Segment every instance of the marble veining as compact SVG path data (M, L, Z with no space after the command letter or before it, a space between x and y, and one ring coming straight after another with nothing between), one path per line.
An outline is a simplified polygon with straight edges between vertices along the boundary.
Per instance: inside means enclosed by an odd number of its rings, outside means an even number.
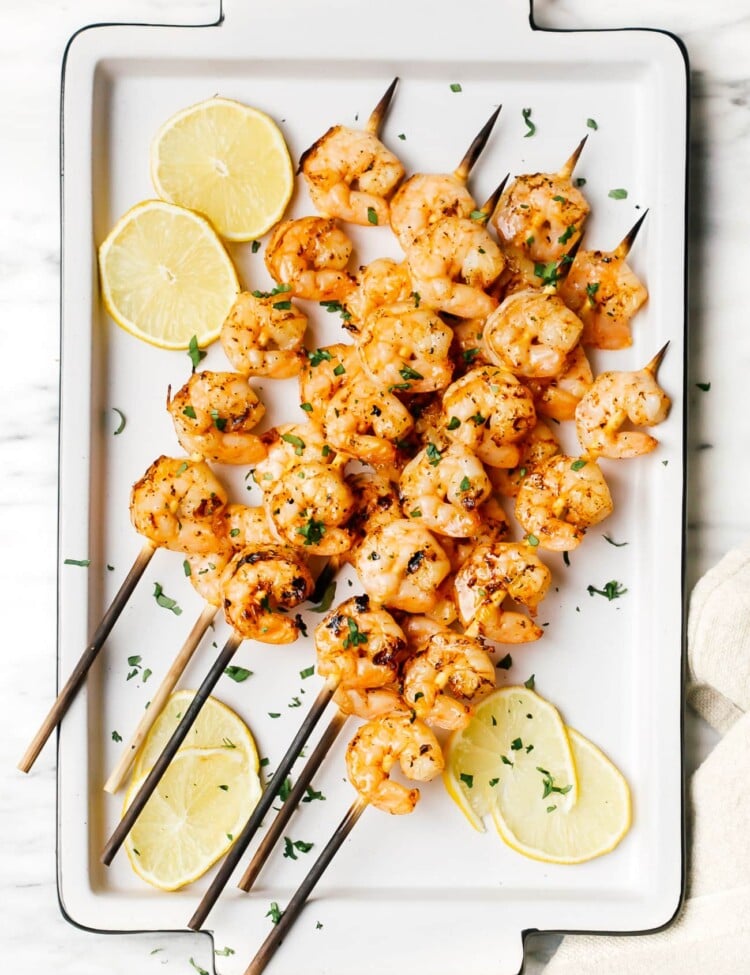
M3 733L0 743L0 886L2 947L5 969L20 975L53 970L60 975L96 975L213 970L209 938L186 934L105 936L83 932L65 923L57 904L55 877L55 748L46 749L28 780L15 771L15 763L53 695L55 676L56 479L59 345L59 214L58 157L60 64L67 39L80 25L104 21L200 23L216 20L219 0L27 0L0 8L0 116L3 150L0 154L3 194L0 215L0 310L3 381L0 387L0 447L3 490L0 494L0 583L6 622L2 659ZM737 409L738 391L746 385L750 364L750 343L737 291L744 272L743 247L750 236L750 210L740 202L750 168L750 86L745 73L750 47L750 17L746 0L710 4L689 0L535 0L535 20L540 27L565 29L646 26L673 31L686 42L694 75L691 117L690 308L688 519L688 584L749 533L750 515L746 500L750 476L750 458L738 446L750 443L750 411ZM713 737L693 718L687 728L689 764L694 767L712 745ZM552 936L530 938L527 972L536 975L556 943ZM697 382L711 382L708 393L696 389Z

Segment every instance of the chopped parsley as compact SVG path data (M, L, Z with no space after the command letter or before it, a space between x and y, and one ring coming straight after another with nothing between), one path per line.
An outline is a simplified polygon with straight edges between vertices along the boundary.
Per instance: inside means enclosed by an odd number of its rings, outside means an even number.
M426 448L426 456L428 459L430 466L436 467L440 462L442 455L442 453L434 443L430 442Z
M318 521L311 516L306 523L306 524L296 529L296 534L300 535L305 539L304 544L307 546L320 543L326 532L325 524L322 521Z
M473 783L474 779L473 775L466 773L460 773L460 779L469 789L473 788Z
M698 389L705 392L709 391L711 388L711 382L706 383L704 382L699 382L695 384Z
M580 470L587 465L587 460L580 458L574 461L570 466L570 469L575 472Z
M119 425L112 435L118 435L122 433L125 428L126 424L126 419L124 414L119 408L113 407L112 410L119 415Z
M420 380L424 378L423 375L418 372L408 365L405 365L398 371L404 380Z
M214 949L214 955L219 956L228 957L235 954L235 950L229 947L225 947L222 949ZM253 243L258 243L257 241ZM226 834L229 836L231 834Z
M162 587L160 583L155 582L153 595L158 605L163 608L168 609L178 616L182 614L182 610L175 600L165 595Z
M300 671L300 676L302 679L306 679L314 675L315 671L315 666L310 666Z
M577 229L575 225L569 225L564 232L558 239L558 243L562 244L566 244L571 238L573 236Z
M450 90L455 93L463 92L462 91L462 87L460 83L451 83L450 86Z
M543 785L544 789L542 799L546 799L551 794L558 794L565 795L572 790L572 783L565 786L557 786L554 782L554 778L548 770L540 767L536 767L539 772L543 775Z
M596 594L606 597L610 601L611 601L625 594L628 590L622 586L622 584L614 580L612 580L604 584L603 589L598 589L592 585L587 586L588 593L592 596Z
M317 348L314 352L307 351L307 356L311 366L316 367L323 361L331 361L333 357L330 352L326 349Z
M116 742L117 743L122 742L122 736L115 730L113 730L111 734L112 741Z
M288 837L284 837L284 849L283 856L294 860L298 859L296 851L303 853L307 853L314 847L314 843L299 840L297 841L293 841Z
M599 282L591 282L586 285L586 293L588 298L593 301L595 296L599 290L600 284Z
M72 565L80 567L88 567L91 563L91 559L78 559L66 558L63 564L68 565Z
M461 353L463 358L466 363L470 363L479 355L481 350L477 347L465 350Z
M194 373L198 365L207 354L205 350L200 349L198 343L197 336L193 335L189 341L188 354L192 364L192 372Z
M367 634L361 632L355 620L351 617L347 617L347 624L348 632L343 642L343 648L355 647L368 642Z
M372 225L378 225L379 222L377 213L373 207L369 206L367 209L367 214L368 222Z
M471 487L471 480L466 475L460 483L459 488L461 492L469 491Z
M510 653L507 653L502 659L497 662L496 667L500 669L507 670L512 667L512 658Z
M192 405L187 405L183 410L183 415L187 416L192 419L196 419L197 417L196 411Z
M501 755L501 761L506 765L512 767L514 766L514 764L507 756L503 755Z
M616 188L609 191L608 196L613 199L618 200L626 199L628 196L628 191L623 188Z
M274 901L270 903L270 908L265 916L270 917L274 925L278 924L282 917L284 912L279 907L278 902ZM208 975L208 973L204 973L204 975Z
M241 683L248 679L254 672L240 666L230 665L224 669L224 674L236 682Z
M191 577L192 573L192 569L189 561L186 558L183 562L183 569L185 577Z
M538 537L531 533L527 535L526 541L529 545L533 547L537 547L539 545L539 541Z
M587 127L595 131L598 130L598 123L592 118L588 118L586 123Z
M209 973L195 962L192 956L189 960L191 965L196 971L200 975L209 975Z
M521 738L515 738L511 743L511 749L515 751L520 751L523 747L523 743Z
M343 375L346 371L344 366L341 362L335 366L333 370L333 374L337 377Z
M623 547L629 544L627 542L622 542L620 543L616 542L606 534L603 534L603 538L611 545L615 547Z
M251 251L253 254L257 253L260 248L261 245L259 241L255 240L251 242Z
M340 313L343 322L347 322L351 320L352 316L350 312L337 300L331 300L329 301L323 301L319 302L320 306L325 308L330 313Z
M283 294L291 291L291 285L286 283L280 283L270 291L266 292L258 290L252 291L252 295L257 298L262 299L273 297L279 294Z
M304 449L306 445L304 440L294 434L285 433L281 435L281 439L295 448L295 455L302 456Z
M523 120L527 127L527 131L524 136L526 138L534 135L536 131L536 125L531 120L532 108L522 108L522 114Z
M449 421L447 425L447 430L451 431L457 429L461 425L461 421L457 416L452 416Z
M470 220L482 222L488 219L488 214L481 210L472 210L470 214Z
M318 800L325 801L326 799L322 792L316 791L312 786L308 785L304 796L301 801L307 803Z
M524 682L524 686L528 689L533 690L535 689L535 674L532 674L528 680Z
M213 421L215 427L222 433L226 427L227 419L221 417L216 409L210 411L210 415Z

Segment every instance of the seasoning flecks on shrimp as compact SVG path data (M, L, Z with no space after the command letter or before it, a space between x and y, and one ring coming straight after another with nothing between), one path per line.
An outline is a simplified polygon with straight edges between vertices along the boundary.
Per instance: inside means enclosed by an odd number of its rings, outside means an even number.
M442 535L465 537L477 532L481 525L478 508L491 492L490 482L479 458L466 445L455 443L441 451L434 444L430 444L418 453L404 468L399 484L402 506L405 515L413 519L419 519L422 525Z
M347 528L352 534L351 550L343 555L346 561L352 561L365 538L379 527L402 517L396 487L384 474L373 472L359 472L345 476L354 500L354 510L347 523Z
M521 483L516 497L515 516L530 538L535 538L541 548L556 551L569 551L578 546L588 528L604 520L613 511L613 503L608 486L596 461L559 454L543 462L527 475Z
M576 408L576 431L583 451L590 457L630 458L651 452L659 443L656 439L643 431L622 429L627 422L640 426L654 426L666 419L672 402L658 383L656 373L666 351L665 345L651 362L642 369L634 372L606 372L598 376Z
M526 378L553 378L563 370L567 357L579 341L584 326L576 314L567 307L561 298L554 294L529 290L511 294L488 318L483 331L483 343L486 355L494 364L509 370L515 375Z
M558 421L573 420L578 403L592 385L594 379L591 367L582 345L579 342L567 356L559 374L554 379L527 379L526 384L533 396L536 410L538 414Z
M298 424L285 424L267 431L262 437L267 450L266 457L255 466L253 473L253 479L265 492L287 472L304 464L330 464L336 460L336 454L326 442L318 426L313 423L302 423Z
M422 722L407 714L394 713L374 720L361 726L347 748L346 761L349 780L363 799L383 811L397 815L412 813L420 797L418 788L409 788L390 778L391 769L398 760L405 777L422 782L430 781L444 770L444 760L440 746L433 732Z
M517 465L519 454L518 444L532 428L537 420L532 397L527 388L506 369L490 365L471 369L447 389L443 398L444 429L448 437L455 442L470 447L485 464L495 467L513 467Z
M553 432L548 425L539 419L536 424L518 444L520 455L515 468L507 469L491 468L488 473L493 487L506 497L515 498L522 481L537 465L560 453L560 446Z
M632 343L630 321L648 298L647 289L626 262L627 255L648 212L646 211L614 251L579 250L559 293L565 302L581 319L584 325L581 341L584 345L611 350L629 347Z
M216 536L222 543L222 548L227 547L237 551L250 545L278 544L278 536L269 523L264 508L234 503L229 503L214 518L213 525Z
M450 562L445 552L433 535L417 518L396 520L377 528L365 537L355 556L354 565L362 585L371 597L386 606L412 613L423 613L431 611L438 601L437 589L450 572Z
M283 290L278 290L274 293L243 292L239 294L222 327L220 338L224 352L235 369L242 374L280 379L297 375L304 361L303 339L308 319Z
M465 727L472 713L471 705L494 689L496 681L495 667L485 648L479 640L444 629L432 635L421 650L406 662L404 669L403 692L404 699L420 719L431 725L451 730Z
M392 389L414 393L425 393L442 389L449 384L452 376L453 364L449 354L453 337L451 328L442 321L435 310L410 301L380 307L366 317L357 340L358 353L365 371L373 382Z
M278 545L252 545L236 554L226 569L222 585L224 610L227 621L243 638L271 644L285 644L295 641L301 631L299 620L288 613L310 596L314 588L314 582L309 569L299 553L290 547Z
M503 195L492 220L502 243L510 245L535 262L551 262L559 260L569 246L580 238L590 207L580 190L572 181L573 171L586 141L585 137L559 172L519 175Z
M283 541L312 555L337 555L351 548L353 534L344 526L354 509L353 496L340 470L329 464L308 462L285 471L265 492L264 502L268 519Z
M409 653L405 635L391 614L367 595L356 595L345 601L328 613L314 631L314 639L317 656L317 670L322 677L333 679L346 688L371 689L391 686L398 678L401 665Z
M460 619L468 636L483 636L502 643L524 643L538 640L544 631L523 613L503 609L503 604L508 597L527 608L532 616L536 614L537 607L546 594L551 578L550 570L527 543L510 543L496 542L476 547L457 575L455 582L456 599Z
M225 489L205 462L161 456L148 469L141 479L134 484L130 496L130 516L134 528L155 545L182 552L205 554L213 552L217 545L213 524L214 516L223 509L228 500Z
M342 343L337 343L306 352L307 363L303 366L299 379L301 403L310 420L322 426L328 402L344 381L349 366L352 361L358 366L355 346Z
M369 314L382 306L414 299L414 291L406 262L397 262L390 258L379 258L360 268L356 276L357 286L346 298L346 308L353 320L357 329Z
M433 224L447 217L470 217L478 206L466 186L469 174L485 145L500 111L499 107L491 116L474 139L454 173L440 174L415 173L401 185L391 200L390 213L391 228L396 235L402 248L406 251L420 234Z
M388 227L389 215L388 199L404 177L404 167L393 152L386 148L377 136L399 79L395 79L369 118L364 130L357 130L341 125L333 126L300 156L299 170L305 178L313 204L321 214L364 226L380 225Z
M277 283L289 285L291 295L316 301L343 301L356 285L354 277L346 270L351 256L353 246L351 241L333 219L309 216L280 223L273 232L265 251L265 263L270 274Z
M207 460L227 464L254 464L266 455L264 443L258 435L251 432L264 416L265 408L244 376L237 373L204 371L193 374L186 384L167 402L167 408L173 420L178 441L186 452L200 456Z

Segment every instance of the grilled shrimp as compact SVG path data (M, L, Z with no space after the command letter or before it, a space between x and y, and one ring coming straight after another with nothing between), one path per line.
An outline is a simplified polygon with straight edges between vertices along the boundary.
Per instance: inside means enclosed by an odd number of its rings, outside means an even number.
M669 413L671 400L657 382L656 372L666 350L666 345L647 366L635 372L606 372L597 377L576 408L576 431L583 451L590 457L629 458L650 452L657 446L658 441L645 432L621 429L628 421L637 426L653 426L663 421Z
M477 509L491 492L491 485L480 460L471 450L461 444L453 444L441 451L433 444L429 444L408 463L402 472L399 487L404 513L410 517L418 519L425 527L442 535L461 537L472 535L480 529L481 521Z
M340 125L333 126L301 156L299 170L305 178L313 203L322 214L365 226L379 224L387 226L389 221L388 199L404 175L404 168L396 156L382 144L378 136L382 122L392 99L398 80L395 79L370 116L364 130L356 130Z
M397 680L401 665L409 653L404 633L389 612L371 601L369 595L359 595L350 598L328 613L314 631L318 673L323 677L336 680L349 689L369 689L387 687Z
M343 526L354 510L354 501L351 491L340 471L331 465L316 462L298 465L284 472L265 492L264 505L269 520L283 541L312 555L334 555L348 550L352 542L352 533Z
M365 720L371 720L405 707L396 685L373 688L350 687L345 683L339 685L333 697L333 701L338 707L341 712L347 715L354 715Z
M567 248L579 239L590 208L583 194L572 182L572 173L586 140L585 138L558 173L539 173L518 176L504 194L494 215L493 222L502 243L511 245L536 262L552 262L558 260Z
M509 370L518 376L530 378L553 378L563 370L567 357L579 340L584 325L556 294L529 290L515 293L506 298L487 320L483 334L483 342L486 356L496 365Z
M441 537L441 544L449 558L453 572L458 571L476 547L483 544L504 541L509 538L511 527L507 515L499 501L494 495L490 495L487 499L479 508L480 526L477 532L469 536L458 538ZM490 479L500 472L490 469ZM453 599L452 584L451 580L451 591L448 595Z
M322 426L328 401L343 383L350 368L359 368L355 346L347 344L337 343L332 345L308 351L306 355L307 361L300 374L300 398L310 420Z
M194 588L202 598L212 606L221 607L224 600L222 584L225 571L233 554L231 549L226 552L216 552L198 555L194 554L187 554L183 564L185 572Z
M406 436L412 428L413 420L407 409L391 391L373 383L358 364L350 359L341 376L341 384L328 401L325 411L322 425L325 438L337 451L373 465L391 465L396 457L396 444Z
M297 375L304 361L303 340L308 318L289 298L285 292L278 290L274 293L244 292L239 294L222 327L220 338L224 352L234 368L243 375L264 376L280 379Z
M403 183L392 198L390 208L390 224L405 252L420 234L435 223L447 217L458 216L468 218L477 205L465 185L465 180L454 174L415 174Z
M265 492L288 471L298 466L308 464L331 464L336 458L335 452L327 444L319 428L313 422L312 423L286 424L273 428L263 435L263 440L267 450L267 456L256 465L253 474L253 479Z
M401 514L396 487L385 475L373 472L361 472L347 475L346 479L354 500L354 510L347 523L347 529L354 535L350 551L343 556L346 561L352 561L360 545L369 534L379 527L401 518Z
M418 788L408 788L389 777L393 765L398 761L405 776L411 780L430 781L444 770L444 760L440 746L433 732L423 723L405 714L393 714L376 719L361 726L347 748L346 761L349 780L363 799L383 811L398 815L412 812L420 796Z
M613 505L609 489L596 461L557 454L539 465L521 482L516 499L515 512L517 519L529 536L537 539L540 547L554 551L566 551L574 549L583 539L586 529L600 522L612 512Z
M227 505L214 517L213 526L217 540L221 540L222 548L237 551L250 545L259 545L278 544L279 538L269 523L265 511L262 507L254 507L241 504L232 503Z
M167 403L167 408L172 417L178 441L185 451L215 462L231 464L253 464L265 457L266 449L260 437L251 432L265 414L265 408L244 376L237 373L205 371L193 374L186 384Z
M409 301L380 307L366 317L357 340L359 356L365 371L374 383L394 389L416 393L425 393L443 389L451 380L453 365L449 355L453 336L451 328L443 322L435 311Z
M495 667L481 641L446 629L431 636L423 649L407 661L404 668L403 698L413 708L418 718L438 727L452 730L465 727L472 713L471 704L495 688Z
M489 474L493 487L505 496L513 498L517 495L520 484L529 472L533 470L537 465L554 456L560 452L560 446L554 434L547 424L540 420L536 424L519 443L520 454L516 467L509 470L501 469L490 469Z
M287 614L312 594L314 582L309 569L299 554L289 547L282 545L252 545L237 553L227 567L223 581L223 606L227 621L243 638L271 644L283 644L293 642L300 633L299 619Z
M645 217L645 213L614 251L579 251L560 290L560 295L569 307L576 312L584 324L581 340L583 344L603 349L620 349L632 345L630 321L648 298L647 289L626 262L626 258Z
M155 545L178 551L205 554L213 552L218 547L213 528L213 517L227 504L227 496L223 487L205 462L161 456L149 468L141 479L131 489L130 506L131 521L136 530Z
M357 324L361 324L369 314L381 306L406 301L413 297L413 288L406 263L399 263L389 258L379 258L360 268L356 276L357 286L346 298L346 309Z
M266 248L265 261L268 271L277 283L289 285L291 294L297 297L320 301L342 301L355 286L354 277L346 270L352 251L352 242L333 220L320 217L305 217L280 223L275 229Z
M450 572L449 559L430 531L416 519L400 519L379 527L365 537L355 556L354 565L363 586L372 598L391 608L404 610L411 613L425 613L433 609L438 601L437 588Z
M593 376L590 364L581 344L577 344L568 355L558 376L553 379L529 379L526 383L534 398L534 403L538 414L559 421L574 419L576 407L593 382Z
M444 429L451 439L472 449L483 462L494 467L515 467L518 461L519 451L517 444L534 426L536 418L532 397L528 390L507 370L493 366L480 366L469 371L446 390L443 399Z
M462 318L486 318L497 306L497 301L485 292L501 274L505 261L500 249L481 221L456 216L445 218L429 226L419 234L406 251L407 264L414 289L426 304L440 311Z
M482 635L502 643L524 643L539 639L544 631L522 612L503 610L503 604L508 597L526 607L531 615L535 615L538 604L545 597L551 578L550 571L538 557L531 546L525 543L492 543L476 547L456 577L455 588L459 617L468 636Z

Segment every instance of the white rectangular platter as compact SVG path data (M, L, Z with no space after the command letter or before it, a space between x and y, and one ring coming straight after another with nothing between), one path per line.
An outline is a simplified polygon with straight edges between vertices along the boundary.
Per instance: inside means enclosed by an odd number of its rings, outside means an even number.
M259 107L280 122L294 159L331 125L364 119L395 74L402 79L383 137L411 171L451 171L494 107L503 104L499 122L470 182L476 200L484 200L505 174L557 170L584 134L591 134L579 166L592 207L585 245L612 249L647 206L651 210L630 259L649 287L650 299L635 321L632 349L592 355L595 370L642 367L667 340L672 342L659 377L674 400L669 420L659 428L659 450L640 460L602 464L617 510L565 563L549 555L554 585L539 611L546 633L539 643L513 648L513 669L499 672L498 682L518 683L535 673L537 689L559 707L566 721L599 744L627 776L634 797L634 823L625 841L609 856L575 867L552 866L519 857L493 834L472 831L438 781L426 788L414 816L395 818L369 810L341 851L268 971L274 975L373 975L396 968L418 975L512 975L522 967L522 933L531 930L643 931L666 924L677 910L682 888L681 699L682 643L684 275L687 72L683 52L672 36L650 31L551 33L531 29L524 0L449 5L446 0L371 5L294 0L246 6L235 0L220 23L208 27L93 26L74 36L64 69L63 316L59 558L90 558L89 569L61 565L59 585L59 668L67 675L141 545L127 517L129 488L159 454L180 454L164 404L168 384L178 389L190 374L188 356L150 348L117 329L100 307L95 250L119 215L153 193L148 177L149 141L174 111L218 93ZM79 925L108 931L184 929L212 875L177 894L158 893L137 880L122 853L108 870L98 856L118 817L122 802L101 788L119 753L112 731L127 737L201 608L175 554L158 551L61 730L59 749L59 889L64 912ZM298 674L314 660L309 641L289 647L242 646L235 661L255 672L244 684L222 679L215 694L246 718L273 769L320 684ZM285 904L310 864L311 854L296 861L275 856L250 896L229 887L208 920L218 944L236 952L216 962L225 975L242 972L269 929L269 903ZM327 799L304 805L289 826L290 835L321 846L353 798L343 774L343 741L314 782ZM295 383L260 383L270 424L300 419ZM355 228L356 262L400 253L387 228ZM205 640L181 686L196 687L228 632L223 621ZM233 249L245 287L265 289L270 282L261 257L246 246ZM309 303L312 347L342 339L338 318ZM260 502L241 471L221 470L237 501ZM611 603L586 591L616 578L628 592ZM156 580L183 608L180 617L157 606L152 595ZM154 676L127 680L127 657L138 654ZM314 212L301 185L289 211L296 216ZM213 347L202 365L227 369L220 347ZM527 138L521 110L530 106L537 133ZM339 599L359 591L344 575L338 584ZM627 200L611 199L609 189L627 187ZM128 423L117 437L115 407ZM575 450L570 430L562 430L562 440ZM627 546L608 545L604 533Z

